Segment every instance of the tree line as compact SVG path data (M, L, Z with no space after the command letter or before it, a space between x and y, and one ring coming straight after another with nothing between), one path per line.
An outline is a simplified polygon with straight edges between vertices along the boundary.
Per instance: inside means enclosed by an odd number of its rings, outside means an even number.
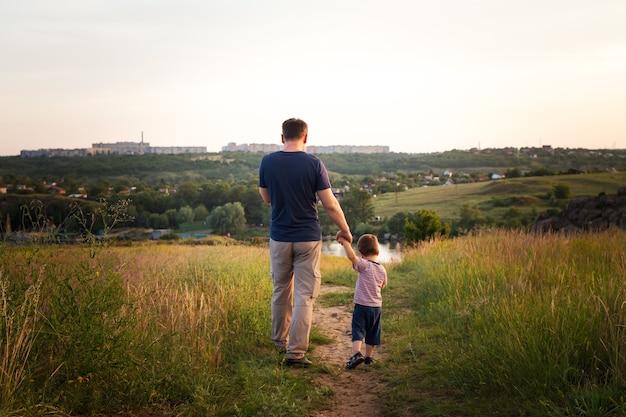
M0 195L0 231L28 230L29 203L36 200L42 202L41 210L48 224L71 234L82 229L72 218L70 207L80 206L84 212L94 213L105 202L112 204L127 200L128 217L123 225L129 227L164 229L176 229L185 224L192 224L222 233L240 233L250 227L268 225L270 208L258 196L257 169L263 154L237 152L220 154L184 155L101 156L81 158L0 158L0 186L4 187L5 194ZM462 207L458 224L444 224L433 212L400 213L388 219L375 219L372 196L422 186L427 178L443 175L442 167L453 167L456 171L454 182L472 181L483 175L489 175L496 166L505 177L553 175L570 171L573 162L564 163L563 154L572 155L571 151L538 149L538 157L505 152L476 153L453 151L436 154L341 154L319 155L329 170L333 186L337 187L348 222L358 235L360 229L377 230L381 235L409 240L421 240L425 229L432 234L460 233L473 227L499 222L482 215L478 207ZM601 170L626 161L626 152L585 153L581 151L574 154ZM505 227L526 227L530 221L511 206ZM332 234L331 227L322 211L321 218L325 233ZM94 221L92 225L97 231L103 228L103 221ZM68 195L84 195L88 198L69 198Z

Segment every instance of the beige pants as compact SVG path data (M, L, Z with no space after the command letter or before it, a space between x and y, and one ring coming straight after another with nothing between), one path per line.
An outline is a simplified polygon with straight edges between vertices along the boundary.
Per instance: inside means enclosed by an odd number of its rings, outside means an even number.
M319 293L321 282L321 276L320 265L322 241L308 242L282 242L270 240L270 253L271 273L273 285L273 295L271 304L272 320L271 338L277 349L287 351L287 358L292 359L302 358L307 352L311 327L314 302Z

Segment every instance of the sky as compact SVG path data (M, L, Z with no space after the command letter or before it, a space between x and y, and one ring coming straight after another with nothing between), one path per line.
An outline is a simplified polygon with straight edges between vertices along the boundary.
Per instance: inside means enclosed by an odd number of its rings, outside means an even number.
M599 149L626 149L626 0L134 0L29 0L5 2L0 7L0 155L18 155L20 151L44 148L87 148L98 142L140 141L142 136L152 146L206 146L209 152L218 152L228 143L279 143L282 120L299 116L309 124L309 145L385 145L393 152L426 153L457 149L541 146Z

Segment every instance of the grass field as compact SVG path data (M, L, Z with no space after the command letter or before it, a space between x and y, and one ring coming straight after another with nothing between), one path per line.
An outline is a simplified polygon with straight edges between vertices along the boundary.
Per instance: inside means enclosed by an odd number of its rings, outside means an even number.
M596 196L601 192L608 194L616 194L619 187L626 187L626 172L606 173L519 178L446 186L434 186L412 189L398 193L388 193L377 196L375 200L375 215L388 218L399 212L407 212L411 213L425 209L434 211L445 221L450 222L459 218L460 209L462 205L467 204L481 208L486 213L498 218L507 208L494 208L493 199L520 198L519 205L522 210L532 210L543 211L553 206L547 197L555 185L564 184L570 188L572 198L587 196Z
M332 392L312 380L316 372L330 373L323 365L302 373L287 372L269 340L271 288L267 247L152 244L123 247L37 246L28 247L0 246L0 416L114 415L124 412L157 416L303 416L327 406ZM405 253L403 262L389 266L389 287L384 290L384 345L392 353L389 360L377 366L388 388L381 400L388 416L618 416L626 414L626 254L626 232L616 230L595 235L547 236L492 230L456 239L428 242ZM354 277L343 258L323 257L324 282L352 286ZM315 345L326 342L314 328L311 355L315 358ZM320 299L322 305L346 300Z
M492 230L458 239L431 242L406 254L403 263L393 271L386 312L388 331L393 334L392 341L397 368L389 367L395 393L388 394L389 415L518 416L626 416L626 268L626 232L613 230L602 234L550 235L541 236L509 231Z

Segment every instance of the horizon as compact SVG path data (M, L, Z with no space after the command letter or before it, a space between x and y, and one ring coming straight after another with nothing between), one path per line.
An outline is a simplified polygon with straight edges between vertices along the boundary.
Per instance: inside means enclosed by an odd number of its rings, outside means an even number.
M427 155L458 151L459 152L481 152L494 150L495 151L516 150L518 151L530 149L537 150L560 150L597 152L606 151L626 151L626 148L593 148L579 147L575 148L565 147L554 147L547 144L539 146L505 147L476 148L464 149L449 149L441 151L425 152L411 152L395 151L391 149L387 152L375 152L380 154L389 153L401 153L418 155L421 154ZM46 148L23 150L21 151L37 151L60 150L66 151L79 150L85 150L89 148L72 148L72 149L52 147L53 148ZM313 145L311 147L319 148L334 147L358 147L362 145L325 145L321 146ZM107 156L114 155L132 155L130 154L121 154L115 153L107 154L106 153L94 155L74 155L69 157L99 156L103 155ZM148 142L144 143L152 148L159 147L167 148L176 147L180 147L185 148L185 145L175 145L153 146ZM237 143L236 146L249 145L275 145L268 143ZM211 151L207 150L205 153L228 153L233 151L223 149L223 147L218 151ZM0 157L20 157L20 153L16 155L0 155ZM129 143L138 144L141 142L123 141L118 143ZM382 147L382 145L367 145L367 147ZM174 155L169 153L156 153L159 155ZM334 153L360 153L358 152L331 152ZM191 154L195 152L179 153L180 154ZM27 156L30 158L35 158L40 156ZM260 152L258 151L240 151L243 152ZM58 155L54 155L49 157L59 157ZM322 152L320 154L330 153L328 152ZM155 153L145 153L148 155Z
M606 0L565 3L555 0L541 2L484 0L393 1L351 0L289 3L284 0L255 1L161 2L148 6L136 0L80 3L7 2L0 17L0 76L3 82L0 106L0 156L15 156L21 151L51 148L76 149L86 143L135 141L141 131L153 146L206 146L209 153L220 152L223 142L279 144L282 120L299 116L309 123L309 145L389 146L391 152L419 154L471 149L540 147L598 149L626 148L626 117L622 117L626 90L626 2Z

